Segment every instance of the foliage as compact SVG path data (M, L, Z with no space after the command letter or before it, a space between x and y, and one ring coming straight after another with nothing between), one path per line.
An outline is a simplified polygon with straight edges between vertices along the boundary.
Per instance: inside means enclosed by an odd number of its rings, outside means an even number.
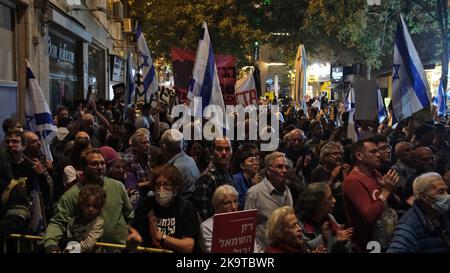
M261 31L252 27L252 23L242 7L241 1L237 0L195 0L191 1L177 0L153 0L149 1L136 1L133 7L136 13L136 18L142 21L143 27L149 46L156 57L161 57L168 58L171 47L189 48L195 50L197 46L200 32L201 25L204 20L207 24L215 54L231 54L237 56L239 62L247 63L247 56L251 55L253 43L264 38Z

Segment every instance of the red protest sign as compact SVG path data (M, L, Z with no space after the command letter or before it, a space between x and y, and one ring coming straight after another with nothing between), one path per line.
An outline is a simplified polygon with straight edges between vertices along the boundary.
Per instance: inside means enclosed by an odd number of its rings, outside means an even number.
M253 253L255 240L257 221L257 209L249 210L218 214L213 215L213 231L211 251L213 253Z
M189 84L192 74L196 53L195 51L177 48L171 48L171 54L174 77L174 86L178 94L178 101L182 103L186 102ZM234 95L236 78L236 60L235 56L227 55L215 54L215 61L222 93L225 105L235 105L235 99Z

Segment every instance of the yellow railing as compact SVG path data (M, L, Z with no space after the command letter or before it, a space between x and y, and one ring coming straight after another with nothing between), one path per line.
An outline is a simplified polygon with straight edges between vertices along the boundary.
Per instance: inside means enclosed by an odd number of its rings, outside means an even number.
M18 243L17 245L19 253L20 251L20 246L19 242L21 239L28 240L32 240L36 241L41 240L44 238L42 236L38 236L22 234L12 234L8 237L18 239ZM173 253L173 251L163 249L155 248L150 248L138 246L138 247L134 249L129 250L142 252L157 253ZM98 242L97 241L96 246L100 246L104 247L122 249L130 249L125 246L127 245ZM6 253L6 249L4 249L5 254Z

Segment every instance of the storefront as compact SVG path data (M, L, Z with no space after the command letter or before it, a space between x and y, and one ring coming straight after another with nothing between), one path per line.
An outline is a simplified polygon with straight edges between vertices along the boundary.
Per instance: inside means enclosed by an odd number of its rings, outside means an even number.
M0 59L2 63L0 66L0 99L1 103L0 112L0 122L7 118L17 114L17 92L18 84L16 76L16 64L15 57L16 59L15 46L15 5L7 1L0 1L0 35L1 39L0 48ZM3 139L2 130L0 133L0 138Z
M63 34L55 28L51 28L49 32L48 39L49 72L50 106L52 112L55 112L58 107L62 105L70 107L74 107L77 100L82 99L82 93L78 92L80 89L80 78L79 73L80 69L79 65L81 52L78 52L77 47L78 42L72 37Z
M105 89L106 84L105 57L105 50L93 43L88 45L88 81L90 86L92 86L93 91L96 95L97 98L101 98L105 99L106 87Z

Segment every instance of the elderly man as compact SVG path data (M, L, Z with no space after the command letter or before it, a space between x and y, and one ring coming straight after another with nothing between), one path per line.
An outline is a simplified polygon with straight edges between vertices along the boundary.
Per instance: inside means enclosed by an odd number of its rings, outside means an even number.
M349 170L349 166L343 166L343 155L344 151L342 145L337 142L329 142L324 145L320 151L320 162L321 162L317 168L315 168L311 174L310 182L321 182L325 181L332 185L336 182L343 181L344 175L348 174Z
M138 181L138 185L141 192L144 197L150 189L150 153L149 155L150 147L150 134L148 130L143 128L137 130L131 137L132 148L130 152L126 154L125 158L128 163L130 167L130 171L135 175Z
M266 229L266 223L273 211L280 207L287 206L293 206L293 201L291 193L286 184L286 175L288 166L285 154L278 152L273 152L265 157L266 177L258 184L250 188L247 192L245 201L244 210L253 209L258 209L258 219L256 235L256 240L258 245L263 252L269 246L270 242L267 236Z
M413 187L415 199L412 209L409 209L401 219L395 230L394 236L387 253L403 253L407 252L414 253L446 253L450 252L450 243L449 228L448 224L449 220L449 206L450 196L447 192L448 188L439 173L430 172L421 175L414 180Z
M96 184L102 186L106 193L106 202L100 215L104 220L104 231L102 241L108 243L125 244L128 231L127 224L134 218L134 212L126 191L124 186L121 182L105 177L105 161L99 149L92 149L85 152L81 158L81 163L84 176L82 180L64 193L59 202L56 215L51 219L43 240L44 245L46 252L60 252L58 245L59 241L66 233L67 225L71 218L75 216L77 212L78 197L81 189L85 184ZM109 252L118 251L113 249L105 249Z
M194 197L197 210L201 219L205 220L212 216L214 213L213 207L211 205L211 201L213 194L217 187L226 184L233 185L233 178L229 171L229 166L231 161L232 153L230 140L226 138L216 138L213 142L212 150L213 154L213 159L206 170L195 183L195 192Z
M183 144L183 135L177 130L171 129L164 132L161 138L161 148L166 158L168 158L167 164L172 165L179 170L183 177L183 185L180 193L184 197L190 200L193 196L195 188L195 181L200 177L200 173L196 164L195 160L184 152L182 148Z
M320 162L321 162L317 168L313 170L310 180L311 183L318 182L327 182L332 190L336 200L334 216L336 217L339 223L345 224L347 221L344 211L343 205L342 188L342 183L344 179L351 171L351 167L347 164L343 164L343 155L344 151L342 145L337 142L329 142L323 146L320 152Z

